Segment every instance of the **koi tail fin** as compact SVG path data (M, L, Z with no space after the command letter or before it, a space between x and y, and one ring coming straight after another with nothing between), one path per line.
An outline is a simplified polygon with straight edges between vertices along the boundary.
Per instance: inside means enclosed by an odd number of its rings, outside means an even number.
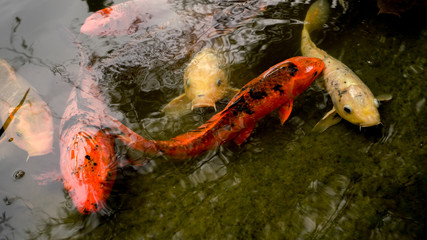
M327 22L329 15L330 8L328 0L318 0L312 4L309 9L306 15L304 23L304 27L302 31L301 46L301 51L303 56L306 56L322 58L327 55L327 54L317 47L312 41L310 37L310 33L315 30L321 29L323 25Z
M116 135L121 141L130 147L134 149L139 151L144 152L155 155L159 155L160 152L158 147L155 141L144 138L127 127L119 121L115 119L111 118L110 120L112 121L113 125L114 126L118 129L120 133Z
M328 0L318 0L312 4L309 9L306 15L306 17L304 23L304 27L308 32L309 33L315 30L320 29L321 29L323 25L327 22L329 15L330 8Z

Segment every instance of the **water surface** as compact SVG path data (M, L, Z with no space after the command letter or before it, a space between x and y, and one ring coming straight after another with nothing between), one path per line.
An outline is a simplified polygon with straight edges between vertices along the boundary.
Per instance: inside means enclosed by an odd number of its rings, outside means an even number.
M319 135L311 133L311 129L332 106L329 97L314 85L298 98L288 121L282 127L275 111L259 122L250 138L240 147L230 143L183 164L173 163L165 159L152 157L136 152L117 142L117 155L122 161L130 159L136 163L119 168L116 184L108 201L108 209L103 214L79 215L60 182L58 128L68 97L79 70L80 54L72 42L74 33L89 54L98 72L100 86L115 116L139 134L157 139L167 139L199 126L215 113L213 109L198 110L180 120L166 118L159 110L171 100L183 92L182 81L183 72L192 55L203 46L212 46L223 51L230 64L232 86L240 87L276 63L299 54L301 24L311 1L273 1L268 3L266 10L234 31L206 36L201 30L210 29L210 12L233 2L199 1L174 1L172 8L184 24L171 24L149 36L133 36L97 38L78 35L79 28L91 11L110 5L113 1L28 0L16 1L2 0L0 12L0 57L6 60L37 89L54 113L55 135L54 152L44 156L32 157L26 163L27 153L7 141L0 142L0 239L219 239L420 239L425 235L427 198L426 107L427 30L422 7L414 8L398 17L378 15L375 2L354 3L345 14L339 5L333 4L332 15L325 29L314 33L312 37L320 47L341 60L357 73L376 95L391 93L394 100L381 104L380 111L383 125L362 129L344 121ZM18 170L26 171L24 177L15 180L14 173ZM224 107L228 98L218 103L218 108Z

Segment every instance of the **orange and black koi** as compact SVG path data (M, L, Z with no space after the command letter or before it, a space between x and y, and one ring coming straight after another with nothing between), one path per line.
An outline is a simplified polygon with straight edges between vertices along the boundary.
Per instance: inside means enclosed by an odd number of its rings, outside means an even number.
M147 139L135 134L125 127L118 127L125 134L117 136L124 142L135 149L156 155L166 155L176 159L186 159L200 154L231 140L240 145L248 138L258 121L275 109L279 108L279 114L282 124L286 121L291 112L294 98L301 94L324 69L324 62L317 58L295 57L275 65L262 74L245 85L232 99L225 109L212 117L211 119L197 129L181 135L167 141L159 141Z

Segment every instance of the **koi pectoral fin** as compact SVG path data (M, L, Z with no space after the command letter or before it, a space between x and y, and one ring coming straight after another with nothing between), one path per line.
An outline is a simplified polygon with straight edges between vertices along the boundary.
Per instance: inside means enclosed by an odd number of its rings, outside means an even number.
M183 94L174 99L163 108L162 110L165 114L169 116L178 117L182 116L191 112L191 107L192 101L185 95L187 94Z
M231 98L235 96L240 90L241 89L233 88L228 88L227 91L227 96Z
M321 76L320 76L315 80L315 84L320 88L323 90L326 90L326 88L324 76L322 72Z
M293 102L293 100L290 101L282 105L279 109L279 115L281 123L282 126L284 123L289 117L292 110Z
M342 118L341 118L335 110L335 108L334 108L326 114L313 128L312 131L314 132L321 133L331 126L332 126L340 122Z
M247 127L242 130L238 133L237 137L232 140L236 143L236 144L240 146L250 135L252 132L255 126L256 125L252 125L252 126Z
M381 94L381 95L374 97L379 101L390 101L392 99L392 95L390 94Z

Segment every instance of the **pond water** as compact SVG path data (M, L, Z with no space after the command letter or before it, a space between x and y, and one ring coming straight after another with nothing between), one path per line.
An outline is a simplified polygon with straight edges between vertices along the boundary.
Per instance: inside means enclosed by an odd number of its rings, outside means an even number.
M213 109L199 109L180 119L167 118L159 110L183 91L182 80L185 66L201 45L213 46L225 53L231 73L231 85L239 88L274 64L299 54L302 23L311 1L268 1L264 9L232 31L215 32L211 35L204 34L220 9L237 3L232 1L168 1L170 13L179 16L156 28L153 35L135 35L116 37L90 37L79 34L80 26L93 11L112 5L114 1L48 0L0 0L0 58L5 59L29 82L36 88L53 111L55 138L52 154L27 158L27 153L8 141L0 142L0 239L309 239L421 239L426 234L427 204L426 105L427 31L424 6L417 6L397 17L378 15L375 1L350 1L350 8L345 12L334 0L330 19L324 29L311 35L318 46L345 63L367 84L375 95L390 93L394 98L380 106L382 126L361 129L344 121L320 134L311 133L311 129L332 106L331 99L314 84L296 100L290 117L282 127L276 111L259 121L252 134L241 147L229 143L184 163L175 163L160 157L147 156L117 142L116 151L121 166L105 212L82 216L75 208L63 186L59 168L59 124L70 92L79 70L80 54L73 41L74 35L95 63L102 80L99 84L115 117L139 134L157 139L168 139L201 125L215 113ZM258 1L251 1L246 7L260 8ZM18 170L26 172L22 178L13 177ZM222 109L229 99L218 102L218 109Z

